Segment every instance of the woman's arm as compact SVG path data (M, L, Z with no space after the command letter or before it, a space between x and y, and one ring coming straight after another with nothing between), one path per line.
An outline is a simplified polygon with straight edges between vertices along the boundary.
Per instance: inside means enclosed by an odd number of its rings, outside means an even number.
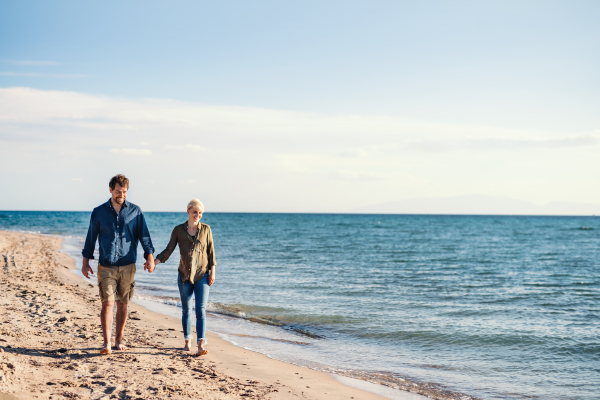
M216 270L216 262L212 232L208 225L207 244L207 251L208 267L210 270L208 281L209 287L213 284L215 280Z
M162 263L166 262L168 260L172 253L175 249L178 243L177 230L177 225L173 230L171 235L170 240L164 251L157 255L157 256L155 260L155 264Z
M216 274L216 267L214 264L210 271L208 279L208 285L211 286L215 282Z
M208 230L207 235L207 244L206 253L207 251L208 268L210 269L217 264L215 255L213 239L212 232L209 225L208 227L207 225Z

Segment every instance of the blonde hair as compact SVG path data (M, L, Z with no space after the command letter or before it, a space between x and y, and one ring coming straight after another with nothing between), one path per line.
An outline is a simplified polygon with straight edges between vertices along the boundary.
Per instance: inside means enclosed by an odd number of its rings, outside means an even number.
M204 212L204 206L202 202L200 200L196 199L192 199L188 204L187 206L187 210L188 210L194 207L198 207L201 211L202 212Z

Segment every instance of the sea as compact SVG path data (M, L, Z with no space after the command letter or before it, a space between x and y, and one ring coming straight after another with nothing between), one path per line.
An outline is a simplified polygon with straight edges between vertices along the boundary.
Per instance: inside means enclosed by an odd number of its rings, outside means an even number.
M388 398L402 400L409 391L432 399L569 399L588 400L600 398L600 217L424 215L289 214L266 213L205 213L201 221L212 227L218 264L215 283L209 291L208 329L240 347L263 353L273 358L330 373L351 381L369 382ZM64 251L81 265L81 251L91 215L87 212L0 211L0 229L54 235L64 238ZM138 267L135 302L178 317L181 311L176 280L179 257L177 249L166 264L160 264L152 275ZM151 212L144 213L157 253L165 248L174 226L186 221L187 213ZM138 260L143 260L140 246Z

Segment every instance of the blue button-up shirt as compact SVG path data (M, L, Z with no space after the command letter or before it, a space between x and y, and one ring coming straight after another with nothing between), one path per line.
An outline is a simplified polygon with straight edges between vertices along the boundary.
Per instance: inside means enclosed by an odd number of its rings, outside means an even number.
M95 208L92 213L89 227L82 255L89 259L94 259L93 255L96 241L99 240L99 263L103 266L122 266L137 262L137 246L140 241L144 252L144 259L150 254L154 254L154 250L148 229L141 209L134 204L125 200L118 215L112 205L110 198L109 201Z

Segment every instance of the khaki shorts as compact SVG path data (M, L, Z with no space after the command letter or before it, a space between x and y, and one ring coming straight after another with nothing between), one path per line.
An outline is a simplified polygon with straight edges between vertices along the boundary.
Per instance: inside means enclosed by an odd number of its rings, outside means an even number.
M106 267L98 264L98 272L97 272L99 292L102 302L112 301L116 300L127 305L133 296L135 283L134 280L136 269L135 263L123 266L117 267Z

